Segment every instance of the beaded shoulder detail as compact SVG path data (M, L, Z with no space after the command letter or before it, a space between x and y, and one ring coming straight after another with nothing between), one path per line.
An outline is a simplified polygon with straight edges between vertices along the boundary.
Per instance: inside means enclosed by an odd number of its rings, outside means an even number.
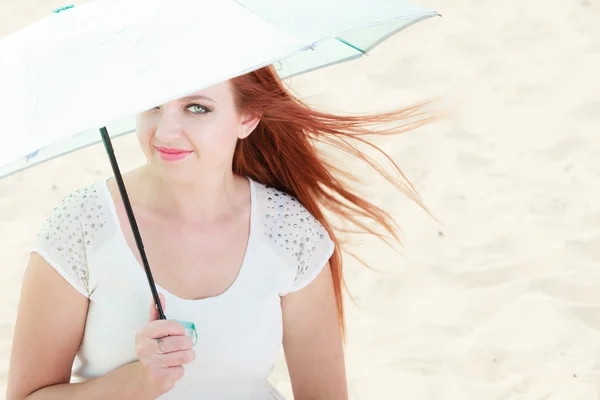
M75 191L66 196L54 209L50 216L46 219L37 235L37 244L55 263L60 264L61 269L82 284L87 291L88 284L87 250L99 232L104 229L110 217L109 211L102 201L103 197L96 185L90 185Z
M299 278L309 270L314 255L320 253L323 246L328 246L329 236L326 230L316 218L294 197L286 193L270 187L264 186L264 235L274 246L286 252L295 265L296 269L295 279Z

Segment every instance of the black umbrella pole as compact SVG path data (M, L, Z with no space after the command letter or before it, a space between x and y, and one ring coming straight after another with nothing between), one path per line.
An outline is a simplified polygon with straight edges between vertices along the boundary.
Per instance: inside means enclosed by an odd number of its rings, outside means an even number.
M102 127L100 131L105 148L110 161L111 165L127 215L142 261L148 281L160 319L166 319L154 281L146 255L140 233L127 193L114 152L114 150L108 133L106 127Z

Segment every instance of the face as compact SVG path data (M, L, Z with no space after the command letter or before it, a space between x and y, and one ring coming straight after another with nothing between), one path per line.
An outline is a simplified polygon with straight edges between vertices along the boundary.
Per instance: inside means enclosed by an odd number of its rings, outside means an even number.
M234 151L237 140L247 137L254 129L260 118L242 115L236 108L231 83L227 81L139 114L137 118L137 135L142 150L149 161L164 178L173 181L183 183L191 182L202 173L216 173L230 171Z

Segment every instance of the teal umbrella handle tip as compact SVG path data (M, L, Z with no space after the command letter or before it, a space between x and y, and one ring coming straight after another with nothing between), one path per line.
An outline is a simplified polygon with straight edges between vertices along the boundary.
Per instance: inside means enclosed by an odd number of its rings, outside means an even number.
M185 327L185 336L191 337L194 345L197 343L198 337L195 325L194 323L187 321L176 320Z

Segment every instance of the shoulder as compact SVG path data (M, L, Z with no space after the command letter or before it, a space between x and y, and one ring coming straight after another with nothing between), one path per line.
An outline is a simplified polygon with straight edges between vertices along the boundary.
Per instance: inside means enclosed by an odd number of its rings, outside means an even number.
M105 189L105 182L101 181L82 187L67 194L57 203L39 229L32 247L31 251L39 254L74 287L85 296L89 296L91 292L89 277L94 273L88 268L95 249L99 248L105 240L113 235L116 226L113 222L112 213Z
M43 224L39 234L45 235L46 239L67 237L72 238L80 235L86 237L88 242L100 231L107 225L110 220L110 210L100 183L95 183L80 188L69 193L56 205Z
M101 246L105 240L114 234L116 226L113 222L112 215L102 183L95 183L70 192L59 201L38 230L31 251L39 254L74 287L81 293L87 296L90 294L89 277L93 272L88 269L95 250Z
M285 266L293 275L292 286L283 292L298 290L310 282L318 273L327 262L334 250L334 244L328 232L317 218L295 197L280 190L254 182L255 194L258 229L263 241L284 260Z

